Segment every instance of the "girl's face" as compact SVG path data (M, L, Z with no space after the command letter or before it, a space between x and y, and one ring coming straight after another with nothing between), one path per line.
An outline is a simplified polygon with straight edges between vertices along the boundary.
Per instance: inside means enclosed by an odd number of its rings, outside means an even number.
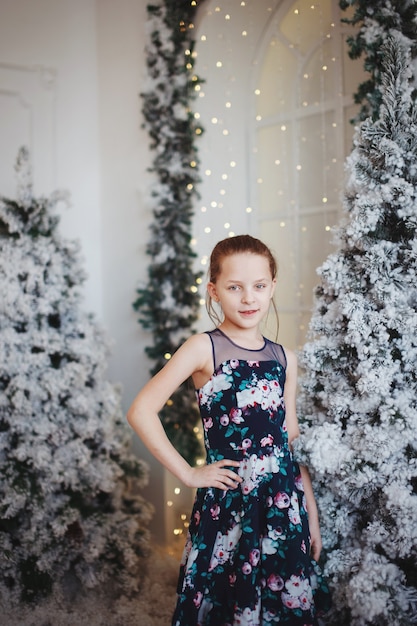
M257 327L269 310L270 301L274 292L276 281L271 275L268 260L263 256L251 253L238 253L224 258L221 263L221 271L215 283L209 283L207 287L209 293L213 300L220 303L225 318L225 322L242 329Z

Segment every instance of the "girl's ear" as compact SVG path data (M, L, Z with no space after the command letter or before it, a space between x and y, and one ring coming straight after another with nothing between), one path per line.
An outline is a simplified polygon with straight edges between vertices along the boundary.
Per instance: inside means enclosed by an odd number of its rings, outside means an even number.
M277 282L276 278L275 277L272 281L271 292L271 298L272 298L275 291L276 286Z
M220 301L219 300L217 293L216 286L214 283L210 282L207 285L207 290L210 297L216 302Z

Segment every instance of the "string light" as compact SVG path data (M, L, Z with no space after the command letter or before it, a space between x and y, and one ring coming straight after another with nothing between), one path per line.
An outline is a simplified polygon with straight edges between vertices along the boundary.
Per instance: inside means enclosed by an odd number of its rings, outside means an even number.
M328 135L330 128L339 133L340 119L329 119L328 104L331 94L328 87L339 69L336 47L318 45L340 34L335 28L335 21L329 8L331 1L292 4L284 13L278 0L274 0L265 9L263 18L247 2L241 1L238 6L224 5L219 0L216 6L208 8L201 21L204 31L199 37L197 49L201 66L208 68L204 90L207 99L199 101L199 112L202 117L202 124L207 130L200 153L201 162L205 165L201 191L204 206L199 209L196 225L200 263L204 267L208 262L208 253L225 232L235 232L235 226L249 233L255 205L265 200L265 206L256 206L257 215L265 217L265 226L275 220L279 231L286 230L286 244L292 242L287 260L290 265L298 267L302 253L297 237L316 234L318 223L325 234L332 206L333 188L328 188L328 181L335 183L330 173L341 160L325 152L327 143L334 153L341 142ZM248 134L252 143L247 163L243 157L246 149L237 121L243 109L234 105L242 96L242 78L237 69L237 55L240 67L247 66L254 82L246 84L252 95L254 109ZM261 34L271 39L265 41L264 56L256 57ZM265 147L272 152L268 156L271 170L256 169L253 165L266 163ZM261 145L259 138L269 132L270 138ZM315 183L311 199L307 196L313 178ZM322 163L321 176L312 176ZM247 177L248 172L257 184L256 189ZM313 155L313 146L320 156L318 162ZM275 85L286 84L280 92ZM274 73L268 83L269 70ZM263 229L259 221L260 237Z

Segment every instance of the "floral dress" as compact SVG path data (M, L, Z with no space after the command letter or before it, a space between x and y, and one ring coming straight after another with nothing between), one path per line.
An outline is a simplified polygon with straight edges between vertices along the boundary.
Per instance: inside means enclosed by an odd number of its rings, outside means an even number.
M283 347L266 339L262 350L250 350L237 346L220 329L208 333L213 345L214 372L210 379L197 393L204 428L207 464L224 458L240 460L238 472L243 480L237 488L224 491L216 488L199 488L197 492L180 569L177 603L171 626L256 626L274 624L297 626L316 626L319 613L328 609L329 593L318 566L311 558L307 511L300 470L289 449L286 429L283 393L286 374L286 359Z

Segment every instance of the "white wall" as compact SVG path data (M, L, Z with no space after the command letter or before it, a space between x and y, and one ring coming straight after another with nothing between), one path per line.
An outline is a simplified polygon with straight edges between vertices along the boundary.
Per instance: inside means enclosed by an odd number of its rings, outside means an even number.
M149 365L144 354L144 345L152 340L142 332L132 307L138 281L145 278L147 261L145 253L150 216L146 206L148 177L146 170L151 161L146 133L140 128L142 121L139 93L145 72L145 42L146 0L0 0L0 194L15 197L14 163L19 146L26 143L32 152L36 195L48 194L54 189L69 189L73 206L63 212L60 227L64 236L80 240L88 278L85 288L85 308L95 314L108 331L114 345L109 367L109 378L123 385L123 409L127 409L140 386L148 379ZM153 462L135 438L139 455L152 463L151 482L145 494L157 507L153 528L158 540L164 539L164 476L158 464Z
M152 342L151 337L142 331L132 306L139 281L146 281L146 270L149 259L145 252L151 216L146 203L151 179L147 172L152 157L148 148L149 142L147 134L141 127L142 121L140 92L145 73L145 42L146 0L96 0L98 37L99 79L100 172L101 176L100 196L102 237L103 301L103 319L115 343L110 364L110 376L123 384L123 403L126 411L142 384L148 380L150 365L143 348ZM163 471L134 434L134 446L140 457L148 462L151 469L149 486L142 492L157 507L151 529L159 541L166 541L165 518L165 477Z
M2 133L0 144L1 166L1 194L14 196L15 186L13 164L22 140L32 150L36 194L47 194L55 188L70 189L73 207L63 213L62 226L70 238L81 238L88 271L91 277L86 295L87 307L102 314L99 184L99 161L98 144L95 6L93 1L76 0L69 2L62 0L0 0L0 126Z

